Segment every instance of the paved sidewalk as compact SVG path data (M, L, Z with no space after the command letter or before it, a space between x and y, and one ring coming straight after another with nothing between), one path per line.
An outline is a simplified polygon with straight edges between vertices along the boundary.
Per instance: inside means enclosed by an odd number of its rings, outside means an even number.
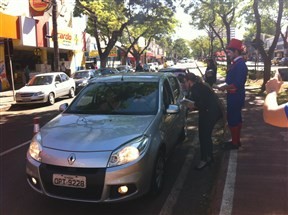
M224 155L220 173L218 179L211 209L211 214L220 215L273 215L288 215L288 130L285 128L278 128L265 124L262 117L262 112L263 98L255 94L255 88L247 89L246 107L243 112L244 118L242 133L241 138L242 146L240 150L227 151Z
M1 112L7 110L11 107L11 105L16 103L13 97L13 91L11 90L8 91L0 92L0 110ZM14 94L16 94L16 91L14 91Z

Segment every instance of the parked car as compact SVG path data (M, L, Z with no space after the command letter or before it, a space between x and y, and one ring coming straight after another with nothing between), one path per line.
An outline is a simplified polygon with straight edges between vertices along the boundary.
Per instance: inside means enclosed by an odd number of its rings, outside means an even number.
M184 97L176 77L169 73L123 73L125 74L95 78L87 85L70 104L62 104L59 109L63 112L44 126L40 130L33 138L27 152L26 174L28 182L33 189L50 197L68 200L91 202L114 202L133 199L148 193L157 195L161 190L165 177L166 160L173 150L176 143L184 140L186 133L186 108L180 102Z
M95 71L96 75L99 76L104 76L108 75L119 74L119 71L115 68L111 67L107 67L105 68L101 68Z
M274 65L279 65L279 63L281 59L281 57L275 57L271 60L271 64Z
M28 83L28 84L16 91L16 103L19 104L43 103L47 103L51 105L55 103L55 99L63 96L68 95L72 98L75 96L75 81L64 73L62 72L52 72L48 73L39 74L35 75Z
M190 72L188 70L187 68L169 67L167 68L158 69L160 70L157 72L165 73L170 72L168 73L173 73L174 75L179 76L180 74L185 75Z
M284 57L279 61L279 65L282 66L288 66L288 57Z
M157 71L156 67L154 63L147 63L147 64L149 67L151 72L156 72Z
M131 66L127 65L119 65L115 68L121 73L121 72L124 73L133 72L134 71Z
M80 70L75 72L72 76L75 81L76 87L76 94L77 94L87 85L89 80L97 76L95 72L95 70L91 69L89 70Z

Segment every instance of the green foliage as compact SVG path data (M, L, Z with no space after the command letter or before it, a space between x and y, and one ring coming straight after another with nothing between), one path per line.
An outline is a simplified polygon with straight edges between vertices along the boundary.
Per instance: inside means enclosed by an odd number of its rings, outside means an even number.
M186 41L183 39L181 38L174 41L173 49L173 52L174 56L177 56L177 59L181 59L185 57L190 57L191 55L190 50L188 46Z

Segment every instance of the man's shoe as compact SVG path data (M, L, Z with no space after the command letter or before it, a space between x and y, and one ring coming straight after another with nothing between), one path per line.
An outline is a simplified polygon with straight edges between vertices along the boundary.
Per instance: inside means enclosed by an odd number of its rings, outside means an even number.
M234 144L231 142L230 144L226 144L224 148L224 149L229 150L234 150L239 148L239 144Z
M196 167L195 165L195 170L202 170L206 167L210 165L211 162L207 161L200 161L200 162Z

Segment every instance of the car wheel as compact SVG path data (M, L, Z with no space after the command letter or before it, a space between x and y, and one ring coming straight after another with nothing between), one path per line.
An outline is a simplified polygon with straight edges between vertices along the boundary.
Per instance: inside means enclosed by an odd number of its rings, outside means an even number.
M158 153L155 163L152 177L150 194L153 196L157 196L161 191L163 187L164 183L165 164L165 153L163 149L160 149L160 150Z
M72 98L75 96L75 91L73 87L69 90L69 97Z
M55 102L55 97L53 93L51 92L48 96L48 104L53 105Z

